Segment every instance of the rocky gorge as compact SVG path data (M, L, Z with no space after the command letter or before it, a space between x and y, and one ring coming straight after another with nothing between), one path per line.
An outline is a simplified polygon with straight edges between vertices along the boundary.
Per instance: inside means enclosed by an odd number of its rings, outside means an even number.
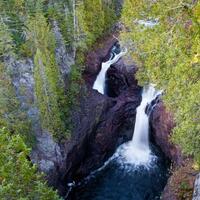
M78 166L78 170L72 173L68 171L75 182L90 174L90 172L100 167L114 152L119 145L131 139L132 137L136 112L136 108L139 104L141 100L141 88L138 84L134 75L137 71L137 67L131 59L124 58L120 59L117 63L111 66L107 73L107 95L102 95L91 89L96 76L100 70L101 62L108 59L110 50L115 43L118 42L114 36L110 35L97 42L101 44L100 47L96 47L86 55L86 68L83 75L90 98L86 95L85 101L89 103L90 107L87 111L91 110L90 116L92 116L91 119L96 119L93 125L95 128L91 128L91 126L87 126L92 140L88 143L88 136L85 131L85 137L87 137L86 148L88 152L82 153L79 154L76 147L77 152L76 156L83 157L82 161L77 161L82 164ZM162 195L163 200L181 199L179 195L180 191L174 191L173 188L172 179L176 181L177 171L185 168L188 158L184 157L179 147L170 141L170 135L175 124L173 118L173 114L167 111L162 101L160 101L153 111L150 118L151 136L152 139L165 155L172 163L172 174L166 186ZM183 180L189 185L189 197L190 199L193 192L193 186L195 179L196 172L190 168L186 170L180 175L184 177L177 182L180 186ZM194 189L194 199L198 192L198 189ZM100 110L100 114L96 115L97 110ZM194 171L189 176L188 171ZM185 181L184 174L188 174ZM196 186L198 183L198 176L196 180ZM94 101L95 103L94 108L92 102ZM79 150L81 153L81 148L79 145ZM69 158L69 162L74 159ZM67 174L65 178L70 178Z
M200 200L199 183L200 152L199 127L199 85L199 1L190 2L173 0L159 1L103 0L99 1L83 0L38 0L34 1L16 0L0 1L0 137L1 161L0 174L0 199L5 200L9 199L82 200L113 200L122 198L126 200L159 200Z
M32 76L33 65L31 60L25 61L15 61L10 58L6 60L10 66L19 70L26 69L20 72L13 80L16 90L22 83L27 90L23 97L20 97L23 108L31 119L36 138L36 146L32 152L31 158L33 162L38 164L39 169L45 173L49 184L57 188L61 195L65 195L69 189L67 184L73 182L77 183L96 169L102 166L105 161L113 154L119 145L131 139L133 134L136 109L141 100L141 88L135 78L137 67L133 62L126 58L122 58L115 64L110 67L107 73L107 95L102 95L92 89L95 78L100 70L101 64L104 60L108 59L111 48L119 41L111 34L98 41L99 45L94 46L91 51L86 54L86 67L83 73L83 77L85 82L81 89L81 93L78 100L78 107L71 112L72 123L76 125L73 130L72 139L59 143L54 142L50 134L42 130L39 124L39 120L37 108L32 106L34 101L34 84ZM170 159L173 164L174 169L182 165L184 160L179 147L172 144L169 139L173 127L175 126L172 114L167 111L163 103L160 101L153 111L150 118L151 133L151 137L155 144L159 146L166 157ZM70 61L62 42L62 37L59 33L59 30L56 23L54 23L56 35L58 39L58 46L56 51L64 78L70 75L70 70L69 66L74 62L72 57ZM163 195L164 200L172 200L170 188L170 178ZM180 198L172 197L177 200ZM194 182L194 175L192 179Z

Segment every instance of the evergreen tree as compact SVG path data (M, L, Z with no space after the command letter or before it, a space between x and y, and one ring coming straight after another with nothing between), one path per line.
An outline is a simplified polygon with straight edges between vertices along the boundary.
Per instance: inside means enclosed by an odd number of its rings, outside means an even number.
M0 56L1 60L2 60L4 56L9 54L13 54L14 43L10 34L9 28L3 21L1 17L0 19Z
M33 200L35 199L40 200L58 200L60 199L57 194L57 192L47 186L46 182L44 180L43 175L37 172L36 166L31 163L27 158L30 152L30 151L24 143L22 138L18 135L11 136L5 129L0 129L0 152L1 150L0 159L0 199L3 200Z
M79 40L79 44L81 47L86 48L87 46L91 46L96 40L99 37L106 32L108 32L109 27L113 24L116 19L114 11L114 4L112 1L100 0L95 1L85 0L79 0L81 1L77 1L77 12L78 28L78 32L77 32Z
M55 46L55 40L53 35L46 21L46 18L40 13L39 13L29 20L28 25L30 31L28 35L28 43L34 56L35 72L34 70L35 84L35 90L38 104L40 111L42 122L43 127L50 131L56 139L61 139L69 135L69 134L65 127L65 124L62 118L62 113L64 113L65 106L63 105L65 96L64 95L64 91L59 69L56 63L55 58L54 52Z

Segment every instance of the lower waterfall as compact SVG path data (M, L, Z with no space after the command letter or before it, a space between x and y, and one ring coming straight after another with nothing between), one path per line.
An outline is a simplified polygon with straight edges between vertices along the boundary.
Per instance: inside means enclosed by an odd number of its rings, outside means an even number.
M135 125L133 137L131 141L121 145L110 159L100 168L93 172L85 179L76 186L70 194L67 200L117 200L115 199L124 200L160 200L161 193L166 184L169 174L169 161L160 150L160 149L149 140L149 117L151 112L156 105L162 92L155 89L153 85L148 86L143 88L142 97L142 101L137 109Z
M151 153L151 152L149 144L149 116L152 110L156 104L156 101L162 93L162 91L156 91L156 90L152 84L149 85L143 88L142 97L142 101L140 105L138 106L136 116L135 127L133 137L131 141L120 146L117 151L115 156L117 156L121 157L120 162L125 163L127 163L137 165L143 165L147 167L150 165L152 161L157 158Z

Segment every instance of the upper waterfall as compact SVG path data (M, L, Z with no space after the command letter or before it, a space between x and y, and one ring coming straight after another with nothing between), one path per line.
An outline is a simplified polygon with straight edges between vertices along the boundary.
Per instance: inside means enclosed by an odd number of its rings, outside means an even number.
M111 55L109 60L105 62L102 62L101 70L100 71L94 83L93 88L94 89L98 91L99 93L104 94L105 94L105 85L106 77L106 73L110 66L118 61L121 57L125 55L127 51L127 49L124 50L117 54L115 51L115 45L112 50Z

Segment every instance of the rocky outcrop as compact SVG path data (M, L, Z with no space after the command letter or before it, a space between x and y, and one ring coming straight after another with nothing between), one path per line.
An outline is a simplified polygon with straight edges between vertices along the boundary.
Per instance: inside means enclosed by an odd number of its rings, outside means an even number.
M194 186L194 191L192 200L200 200L200 172L196 177L195 183Z
M81 163L77 171L75 176L78 178L83 177L89 174L93 170L102 165L114 152L119 145L131 139L132 138L135 118L136 113L136 109L140 102L140 90L139 86L134 88L131 88L125 92L116 99L111 99L103 96L103 101L107 104L102 107L100 105L102 112L100 117L97 123L89 133L92 137L88 139L86 147L85 162ZM96 95L93 97L92 101L98 102L101 97L95 91ZM90 111L92 112L100 108L96 106ZM89 121L93 121L92 114L88 118ZM91 103L89 103L91 109Z
M74 64L75 56L75 52L71 51L67 51L63 37L60 30L58 22L54 20L52 23L52 29L54 33L56 44L55 55L56 61L60 69L61 74L65 84L65 87L67 87L68 82L69 74L71 70L71 66Z
M34 65L31 59L17 60L13 57L7 57L4 61L9 69L12 73L12 83L15 89L15 92L20 104L20 110L26 115L28 120L30 120L32 130L29 131L34 135L35 143L30 156L33 163L36 163L41 171L45 172L50 183L52 182L52 174L55 178L57 171L57 167L61 162L62 158L60 149L59 145L55 143L50 133L42 129L41 124L39 113L36 103L36 99L34 91L34 87L35 85L33 73L34 69Z
M180 165L183 161L183 157L181 153L181 151L179 147L171 143L170 139L170 135L174 126L175 126L174 120L172 114L168 112L167 111L163 103L164 102L159 102L153 111L150 117L150 123L152 130L152 135L155 142L161 149L164 153L171 161L175 163L175 165Z
M117 63L113 65L108 69L107 76L106 85L107 95L111 97L116 97L118 96L125 91L130 87L137 85L137 81L135 78L135 74L137 69L136 65L132 64L126 64L124 59L122 59L117 62Z

